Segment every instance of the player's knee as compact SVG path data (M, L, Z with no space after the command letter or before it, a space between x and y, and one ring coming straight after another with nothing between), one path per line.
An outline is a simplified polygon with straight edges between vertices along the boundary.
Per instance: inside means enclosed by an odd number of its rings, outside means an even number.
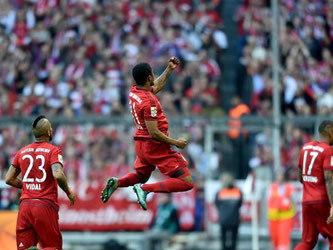
M191 175L187 176L181 179L184 181L185 187L187 189L183 190L186 191L190 190L194 187L193 182L193 180L191 176L189 176Z
M151 175L147 175L140 173L136 173L138 174L140 179L140 183L145 183L149 180L150 176Z
M190 190L194 187L193 183L186 182L187 187L186 191Z
M142 179L142 183L145 183L149 180L150 176L144 176Z

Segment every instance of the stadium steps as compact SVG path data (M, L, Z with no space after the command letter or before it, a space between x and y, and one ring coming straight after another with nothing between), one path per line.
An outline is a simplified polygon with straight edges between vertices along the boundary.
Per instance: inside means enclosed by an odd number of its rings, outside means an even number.
M237 63L237 49L236 51L237 43L237 23L233 21L233 17L236 11L240 1L238 0L227 0L222 2L223 6L221 11L224 25L224 31L227 37L228 41L228 49L224 53L221 58L222 68L222 78L220 84L220 90L222 94L222 102L221 104L224 110L228 111L230 107L230 98L235 92L235 86Z

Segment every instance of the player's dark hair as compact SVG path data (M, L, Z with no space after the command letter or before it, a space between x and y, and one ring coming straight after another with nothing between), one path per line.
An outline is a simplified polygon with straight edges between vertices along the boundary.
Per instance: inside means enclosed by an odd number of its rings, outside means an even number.
M32 125L33 128L36 128L38 122L42 119L47 118L43 115L41 115L37 117L34 121Z
M149 75L152 75L152 70L151 66L147 63L138 63L132 70L132 74L134 79L136 83L136 84L141 86L145 84Z
M327 129L330 127L332 127L333 129L333 122L329 120L324 120L324 122L323 120L319 126L318 131L321 135L325 135L327 133Z

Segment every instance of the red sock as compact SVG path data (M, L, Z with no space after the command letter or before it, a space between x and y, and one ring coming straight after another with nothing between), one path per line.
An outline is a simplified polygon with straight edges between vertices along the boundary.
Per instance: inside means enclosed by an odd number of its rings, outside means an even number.
M144 176L137 173L129 173L124 176L120 178L119 177L118 183L118 187L125 187L132 186L138 183L142 183L144 178Z
M178 178L171 178L164 181L151 184L145 184L140 187L145 191L150 192L161 192L165 193L176 192L186 191L191 189L193 188L193 184L191 184L191 183Z

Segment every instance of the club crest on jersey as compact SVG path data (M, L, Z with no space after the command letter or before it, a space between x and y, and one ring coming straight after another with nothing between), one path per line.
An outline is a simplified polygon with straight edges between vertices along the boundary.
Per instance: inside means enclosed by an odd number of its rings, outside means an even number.
M58 155L58 159L61 164L63 164L63 156L59 154Z
M156 117L157 115L157 108L155 107L151 107L151 115L152 117Z

